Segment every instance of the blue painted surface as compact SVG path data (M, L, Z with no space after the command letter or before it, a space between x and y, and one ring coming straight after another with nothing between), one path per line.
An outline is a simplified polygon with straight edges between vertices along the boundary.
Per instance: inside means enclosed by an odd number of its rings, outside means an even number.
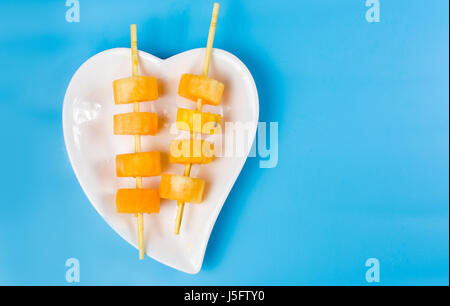
M72 74L89 57L105 49L129 46L129 23L138 23L140 49L163 58L205 45L212 1L81 1L80 23L65 22L65 1L22 1L2 0L0 4L0 128L3 145L0 154L2 165L0 219L0 284L65 284L65 259L76 256L81 262L81 284L243 285L248 284L342 284L365 285L366 258L378 257L381 267L381 285L433 284L448 285L449 281L449 22L447 1L381 1L381 23L368 23L365 19L366 8L363 0L345 1L222 1L215 45L238 56L252 72L260 94L260 121L279 121L279 163L274 169L259 169L259 158L248 159L219 217L208 247L203 268L198 275L183 274L150 259L138 262L136 251L111 230L88 202L73 173L64 146L61 117L63 96Z

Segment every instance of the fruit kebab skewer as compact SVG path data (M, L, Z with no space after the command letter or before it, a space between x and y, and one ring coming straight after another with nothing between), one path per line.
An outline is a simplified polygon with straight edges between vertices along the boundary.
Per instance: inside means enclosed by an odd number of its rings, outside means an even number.
M136 177L136 189L119 189L116 196L116 207L118 213L132 213L137 216L138 232L139 259L144 259L145 250L144 247L144 226L143 213L159 213L160 207L160 199L158 189L147 189L143 188L142 177L159 176L161 173L161 165L160 152L156 151L150 152L141 152L141 135L155 135L158 130L158 117L156 113L144 112L140 112L139 102L156 100L158 97L158 89L156 77L138 75L138 58L136 25L130 25L131 39L132 77L118 79L113 82L115 104L133 104L133 112L114 115L114 135L134 135L135 149L135 153L121 154L116 156L116 173L118 177Z
M161 198L176 200L178 205L174 234L179 235L185 202L194 203L198 203L202 202L205 185L205 181L198 178L191 178L190 175L192 164L204 164L212 162L214 149L213 144L207 141L201 140L201 134L217 134L220 130L221 115L201 112L204 103L216 106L220 104L224 88L224 84L214 79L208 78L208 74L217 19L220 4L216 3L214 5L203 66L203 70L201 75L183 74L180 80L178 91L179 95L194 101L197 103L195 110L179 108L177 112L177 129L190 131L191 139L173 140L170 145L170 162L185 164L184 175L162 174L160 188L160 194ZM196 133L199 133L199 139L196 139ZM180 155L180 147L183 154Z

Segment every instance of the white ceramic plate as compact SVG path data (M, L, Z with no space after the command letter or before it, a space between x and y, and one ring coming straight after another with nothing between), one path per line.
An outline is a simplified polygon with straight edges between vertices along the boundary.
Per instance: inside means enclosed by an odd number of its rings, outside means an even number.
M114 105L112 85L113 80L131 76L131 61L130 48L117 48L104 51L88 59L75 73L66 91L63 108L63 124L65 143L72 166L82 188L92 204L103 218L116 232L133 246L137 248L137 224L135 216L131 214L117 214L115 207L115 194L118 188L135 188L135 178L116 178L115 173L115 154L134 152L134 136L113 136L113 114L132 112L132 105ZM186 204L180 233L177 237L173 232L177 206L175 201L161 199L160 214L145 215L145 243L147 255L167 265L188 273L196 273L200 270L210 234L220 211L245 162L256 132L259 112L259 105L256 87L250 72L240 60L226 51L213 49L209 76L224 83L225 89L222 104L217 107L205 105L203 111L223 114L223 122L242 122L248 124L250 137L245 140L245 152L237 156L216 158L212 164L192 166L191 176L205 179L207 184L203 204ZM176 95L180 77L184 73L201 74L205 49L194 49L163 60L139 50L139 75L154 75L158 80L160 88L160 98L155 101L141 103L141 111L155 111L161 118L157 136L142 136L142 151L150 151L157 150L162 152L162 167L164 173L183 174L184 165L168 164L168 153L170 141L175 138L187 138L188 134L177 131L174 126L178 106L195 109L195 103ZM144 188L158 188L161 177L143 178ZM228 143L223 140L221 146L218 136L202 137L215 142L217 148L227 149Z

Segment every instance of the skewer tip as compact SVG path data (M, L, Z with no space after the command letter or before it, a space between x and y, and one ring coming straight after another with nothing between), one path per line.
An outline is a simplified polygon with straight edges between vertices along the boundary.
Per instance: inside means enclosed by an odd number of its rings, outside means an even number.
M217 3L214 3L213 9L212 18L214 22L214 24L217 20L219 9L220 6L219 3L215 2Z
M182 202L177 202L177 206L178 206L177 210L177 214L176 219L174 233L177 235L179 235L181 224L184 208L184 203Z

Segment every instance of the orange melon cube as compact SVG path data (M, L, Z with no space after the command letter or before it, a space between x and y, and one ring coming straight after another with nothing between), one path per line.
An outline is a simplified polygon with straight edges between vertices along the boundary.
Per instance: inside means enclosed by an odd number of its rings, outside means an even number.
M121 154L116 156L116 173L118 177L147 177L160 175L161 171L161 163L160 152L156 151L151 152L143 152L137 153Z
M159 213L160 209L160 199L159 195L158 190L154 189L119 189L116 195L116 208L118 213Z
M128 113L118 114L114 115L114 135L155 135L158 130L158 116L156 113L144 112L134 112Z
M178 175L166 174L162 174L159 192L161 198L169 199L183 202L196 203L200 203L202 202L205 186L205 181L201 179Z
M210 142L203 140L180 139L176 139L171 141L170 148L170 154L169 159L170 163L178 163L185 164L189 163L196 164L202 164L211 163L213 160L214 149L214 145Z
M179 95L188 99L195 101L198 99L202 99L204 103L217 106L221 103L221 100L224 89L224 84L216 80L209 78L205 76L189 74L183 74L180 80L178 91Z
M220 133L220 129L221 115L210 113L206 113L188 109L178 108L177 114L176 125L177 129L182 130L191 131L196 133L211 134L216 134Z
M150 101L158 99L158 90L157 81L155 77L147 76L133 76L129 77L120 79L113 81L113 85L114 93L115 104L124 104L136 102Z

